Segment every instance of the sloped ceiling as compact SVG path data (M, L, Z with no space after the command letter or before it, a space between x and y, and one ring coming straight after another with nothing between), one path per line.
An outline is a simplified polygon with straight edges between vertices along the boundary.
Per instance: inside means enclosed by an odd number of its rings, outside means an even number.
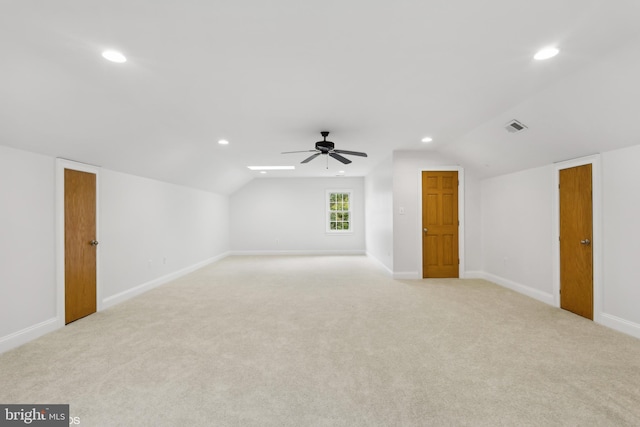
M531 0L337 1L265 1L24 0L3 2L0 19L0 144L93 164L116 170L225 194L229 194L259 174L248 170L247 165L297 165L296 170L266 174L280 177L333 176L343 170L346 176L363 176L395 150L431 150L443 153L486 177L541 164L640 143L636 104L640 90L640 3L636 0ZM337 148L368 152L369 158L354 157L350 166L322 158L300 165L307 153L282 155L282 151L311 150L321 130L329 130ZM557 45L562 53L549 61L533 61L533 53L546 45ZM129 59L124 65L107 62L100 55L106 48L120 49ZM530 126L526 132L512 135L503 130L504 123L515 118ZM419 142L427 134L435 139L429 146ZM221 137L231 141L227 147L216 144Z

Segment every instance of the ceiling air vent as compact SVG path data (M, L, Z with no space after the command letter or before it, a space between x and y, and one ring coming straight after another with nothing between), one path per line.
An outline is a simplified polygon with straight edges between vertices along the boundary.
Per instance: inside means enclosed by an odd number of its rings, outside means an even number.
M508 123L505 127L506 130L511 133L515 133L526 130L527 126L516 120L513 120Z

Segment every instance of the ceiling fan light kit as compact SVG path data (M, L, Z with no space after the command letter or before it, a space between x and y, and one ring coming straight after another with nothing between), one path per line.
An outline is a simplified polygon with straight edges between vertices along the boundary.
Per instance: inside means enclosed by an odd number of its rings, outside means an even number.
M327 170L328 168L328 157L331 157L339 161L344 164L348 164L352 162L341 154L358 156L363 157L367 157L367 153L345 150L337 150L334 143L326 140L329 133L328 131L322 131L321 133L323 140L315 143L315 150L308 150L284 152L282 154L298 153L303 152L315 152L312 155L300 162L303 163L307 163L321 155L327 155Z

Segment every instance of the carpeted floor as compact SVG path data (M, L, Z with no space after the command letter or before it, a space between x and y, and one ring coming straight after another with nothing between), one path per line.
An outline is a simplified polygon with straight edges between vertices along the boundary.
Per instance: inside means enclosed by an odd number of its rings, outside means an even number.
M485 281L477 280L393 280L365 256L309 257L231 257L105 311L97 313L21 347L0 355L0 403L70 403L70 413L85 426L640 426L640 341Z

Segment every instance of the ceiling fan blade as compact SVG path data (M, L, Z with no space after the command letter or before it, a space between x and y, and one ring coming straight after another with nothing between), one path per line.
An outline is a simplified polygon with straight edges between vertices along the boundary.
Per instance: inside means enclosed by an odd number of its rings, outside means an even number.
M301 163L307 163L309 162L320 155L322 153L318 153L314 154L302 161Z
M303 150L301 151L293 151L285 152L281 152L281 154L297 153L306 152L314 152L318 150Z
M330 156L339 161L343 163L344 164L348 164L352 161L334 152L330 152L329 155Z
M367 157L367 154L363 152L359 152L344 150L333 150L333 152L343 154L354 155L356 156Z

